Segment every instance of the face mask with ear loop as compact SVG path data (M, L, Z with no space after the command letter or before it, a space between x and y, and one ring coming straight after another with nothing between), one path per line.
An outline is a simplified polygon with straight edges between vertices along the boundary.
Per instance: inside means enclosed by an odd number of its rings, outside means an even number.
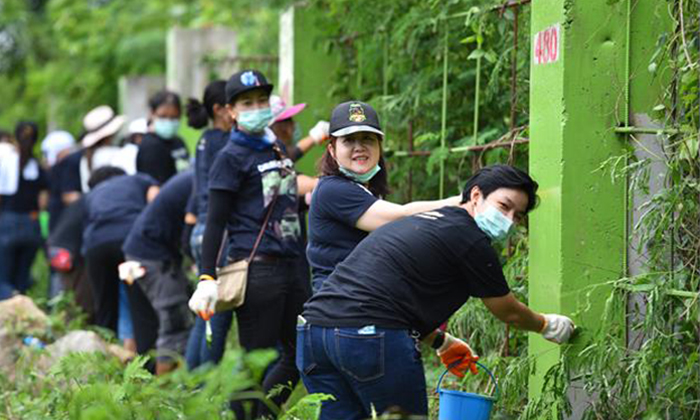
M474 218L477 225L487 236L494 240L505 240L513 230L513 221L502 213L494 206L487 202L485 202L485 209L482 213L477 213Z
M355 181L363 184L369 182L377 173L381 171L381 168L378 163L377 165L364 174L360 174L343 167L339 165L339 171L346 176L354 180Z

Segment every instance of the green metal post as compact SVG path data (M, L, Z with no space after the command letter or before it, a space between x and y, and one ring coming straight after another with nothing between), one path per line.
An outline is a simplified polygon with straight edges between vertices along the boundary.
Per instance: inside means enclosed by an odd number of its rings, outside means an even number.
M530 115L530 172L540 186L541 206L530 216L530 306L540 312L565 314L573 317L578 326L594 331L611 290L605 283L625 275L626 234L625 229L626 190L624 182L613 183L609 174L598 169L608 158L624 154L624 142L612 129L619 123L617 111L625 102L625 63L627 2L556 0L539 0L532 3L532 26ZM535 358L536 370L529 383L530 396L535 396L541 391L545 371L558 361L562 348L546 341L536 334L530 334L529 351Z

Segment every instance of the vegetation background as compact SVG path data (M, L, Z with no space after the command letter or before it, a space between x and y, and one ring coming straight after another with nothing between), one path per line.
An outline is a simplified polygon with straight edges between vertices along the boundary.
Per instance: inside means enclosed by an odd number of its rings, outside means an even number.
M588 341L562 355L561 363L550 370L541 398L527 399L527 378L536 365L534 355L528 355L525 333L508 329L491 317L477 301L469 302L450 320L449 330L467 339L500 380L500 396L493 419L562 419L570 409L566 394L574 388L592 397L586 419L692 419L700 417L700 329L698 295L700 279L700 162L698 158L699 86L699 2L677 0L661 0L675 24L659 40L649 72L673 71L672 83L658 100L656 120L680 133L659 137L665 155L639 161L628 151L629 166L621 166L624 156L614 157L601 168L619 182L629 178L631 190L647 191L650 163L664 163L668 188L654 195L643 205L648 214L635 229L640 245L649 251L648 272L639 277L618 279L599 326L587 331ZM323 45L344 58L329 95L340 100L356 96L377 106L388 129L386 148L391 151L419 150L426 154L414 158L389 153L393 200L435 198L440 185L440 163L445 160L445 192L455 192L478 166L504 161L528 168L529 8L501 9L494 0L310 0L306 4L323 12ZM241 55L277 55L278 15L290 1L260 0L141 1L119 0L0 0L0 127L11 128L18 119L55 120L59 126L77 134L83 114L101 102L117 106L117 80L121 75L165 73L165 36L170 26L201 27L220 23L238 31ZM139 367L140 359L124 371L105 362L75 357L47 380L33 376L29 366L17 383L0 382L0 391L8 404L0 408L0 418L39 418L48 411L55 418L125 418L146 412L150 418L196 418L202 405L211 408L224 419L228 414L221 408L228 393L240 393L244 388L227 387L222 369L191 375L181 371L169 379L153 379ZM526 227L500 249L510 285L520 298L527 301L527 242ZM627 331L615 315L625 311L632 292L644 302L644 316L630 316L626 326L640 337L636 343L626 344ZM241 354L233 351L222 368L244 372L240 383L260 372ZM484 374L449 385L483 393L492 390ZM427 380L433 387L443 369L431 352L424 351ZM299 418L314 418L320 396L304 398L294 413ZM67 387L76 371L87 363L99 373ZM489 149L480 146L516 140L523 143ZM450 147L477 147L469 153L447 153ZM142 399L132 389L136 386L150 398ZM436 398L431 396L431 414L436 414Z

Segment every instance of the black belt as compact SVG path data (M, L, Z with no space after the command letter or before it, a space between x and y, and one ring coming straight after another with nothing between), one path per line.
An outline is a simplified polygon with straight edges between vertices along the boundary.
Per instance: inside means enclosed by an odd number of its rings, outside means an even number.
M256 254L250 262L274 263L285 262L289 262L293 261L293 258L283 257L261 254ZM232 263L236 263L245 259L237 259Z

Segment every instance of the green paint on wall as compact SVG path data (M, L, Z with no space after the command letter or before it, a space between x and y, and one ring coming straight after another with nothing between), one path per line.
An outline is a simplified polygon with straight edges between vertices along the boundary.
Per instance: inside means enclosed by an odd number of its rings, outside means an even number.
M326 43L323 38L322 21L323 11L311 7L294 6L294 41L294 70L293 103L307 103L306 109L295 118L305 136L317 121L322 120L328 121L332 110L338 101L330 96L330 92L333 81L334 71L340 62L338 57L327 49ZM297 168L300 172L310 175L316 175L315 164L325 148L315 147L297 163Z
M556 62L531 65L530 129L531 133L530 164L531 175L540 183L541 206L530 217L530 307L544 313L561 313L572 317L579 327L594 329L611 287L604 284L624 276L626 187L623 182L613 183L609 175L599 169L608 158L621 155L625 144L613 131L619 114L615 112L624 100L625 62L625 2L588 2L552 0L532 2L532 40L536 33L559 24L559 56ZM561 349L533 333L529 340L530 354L536 357L536 372L530 382L530 396L536 395L542 387L544 374L549 367L558 361Z

